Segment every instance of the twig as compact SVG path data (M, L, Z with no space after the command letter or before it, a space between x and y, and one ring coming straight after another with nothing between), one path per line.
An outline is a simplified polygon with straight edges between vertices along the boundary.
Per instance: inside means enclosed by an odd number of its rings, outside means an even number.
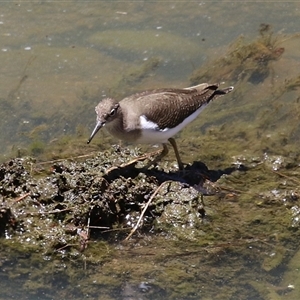
M67 211L71 211L74 209L72 208L64 208L66 209L56 210L51 211L37 212L30 212L26 214L28 215L32 215L30 216L37 215L42 215L55 214Z
M139 226L139 225L141 222L145 213L151 202L163 186L168 183L170 183L173 181L165 181L157 188L148 201L145 206L138 220L138 221L134 227L131 231L129 235L125 238L125 242L126 241L132 236Z
M30 195L30 193L26 193L25 195L21 196L14 201L16 203L21 201Z
M73 159L78 159L87 157L92 156L96 153L92 153L90 154L82 155L74 157L71 157L65 158L49 161L39 162L35 164L39 165L50 164L62 161Z
M272 170L272 172L280 176L288 179L294 182L295 183L299 184L300 182L300 181L296 179L282 173L278 171Z
M109 229L110 227L96 226L92 226L88 225L88 228L91 229Z
M76 244L67 244L63 246L62 247L55 250L56 251L58 252L63 250L69 247L76 246Z
M105 171L105 175L107 175L111 172L117 169L128 167L131 165L133 165L137 163L138 161L142 161L148 158L148 155L146 154L141 156L140 156L128 162L124 163L119 166L113 166L111 167Z
M128 167L128 166L133 165L139 161L142 161L146 159L150 159L151 156L159 154L159 153L163 151L159 150L158 151L154 151L137 157L133 159L128 162L124 163L119 166L113 166L106 170L105 175L107 175L112 171L116 169ZM146 168L147 168L153 164L153 161L152 163L146 166Z
M106 233L118 231L129 231L130 228L114 228L110 229L102 231L102 233Z

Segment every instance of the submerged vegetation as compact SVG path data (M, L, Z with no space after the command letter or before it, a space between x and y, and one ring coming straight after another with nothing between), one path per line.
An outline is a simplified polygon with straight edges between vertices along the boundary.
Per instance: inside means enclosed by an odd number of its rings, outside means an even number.
M245 37L236 39L224 56L195 71L191 77L191 83L225 81L237 87L230 101L217 101L211 106L209 115L201 117L200 123L185 130L180 141L180 150L187 164L183 173L176 170L172 157L147 170L145 161L147 157L141 149L113 146L111 138L103 135L100 142L87 146L86 141L89 133L82 119L94 124L93 107L103 95L103 91L84 89L77 99L79 103L63 111L49 113L42 110L31 115L31 102L19 98L18 91L29 78L26 71L34 59L29 60L18 85L10 92L9 99L1 99L1 139L5 140L12 135L30 146L17 146L14 150L19 158L9 159L0 166L0 221L2 278L12 283L0 297L6 300L13 289L21 294L25 290L30 297L53 299L53 289L57 298L68 299L99 298L99 293L103 299L152 299L164 296L169 299L277 299L297 299L295 265L299 264L299 230L300 210L298 134L299 98L296 92L300 86L299 75L284 79L273 88L274 68L285 54L280 35L274 33L269 25L261 24L257 38L250 41ZM134 91L162 65L162 58L150 57L142 64L127 67L107 87L106 92L115 97L122 97ZM110 41L103 48L111 47L110 31L92 38ZM56 136L57 128L64 127L66 133L62 136ZM127 51L132 45L126 43L124 48L117 51ZM16 115L8 114L17 107Z
M227 81L228 82L247 81L253 84L258 84L264 81L269 76L272 69L272 61L278 60L284 52L284 48L278 46L280 41L278 36L273 33L270 25L266 24L260 24L259 35L255 40L249 42L246 38L242 36L232 43L227 53L219 59L213 62L209 62L209 66L195 70L190 79L192 84L196 84L199 82L210 82L213 80L217 82Z
M223 169L209 169L199 161L186 166L182 174L169 164L161 162L156 168L145 169L144 157L139 151L116 147L113 151L99 153L90 158L79 158L74 161L65 160L41 164L30 158L15 159L0 165L1 201L0 227L2 238L1 253L11 253L2 257L2 269L6 270L5 277L21 285L32 296L50 295L50 289L55 288L58 296L79 299L88 293L93 299L99 291L108 298L112 295L143 295L144 300L165 293L170 298L196 299L199 295L199 282L210 280L210 285L201 288L201 295L214 295L218 300L220 273L233 275L227 279L227 289L221 293L230 299L236 292L244 299L263 299L273 294L292 295L293 289L283 282L277 281L278 273L284 274L283 266L298 252L300 204L298 187L296 158L286 158L278 156L250 157L244 156L234 157L230 164L227 157L222 163L228 167ZM27 255L29 260L23 262L23 269L9 267L14 255ZM61 281L61 275L69 288L61 288L56 281ZM85 277L79 275L82 271L78 263L84 264ZM252 268L252 276L244 270ZM36 268L29 267L29 263L40 267ZM244 283L249 286L247 290L243 289ZM132 259L137 255L143 259ZM184 261L188 256L189 265ZM41 272L50 276L41 276ZM8 294L11 288L5 288Z

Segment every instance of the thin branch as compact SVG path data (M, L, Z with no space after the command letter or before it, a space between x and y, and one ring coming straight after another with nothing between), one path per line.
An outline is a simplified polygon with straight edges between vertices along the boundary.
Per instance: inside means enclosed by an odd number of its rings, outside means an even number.
M140 156L134 159L129 161L129 162L124 163L118 166L113 166L109 168L105 171L105 175L107 175L111 172L117 169L128 167L132 165L135 165L138 161L142 161L148 158L148 155L146 154L141 156Z
M30 193L26 193L25 195L21 196L14 200L15 204L16 203L21 201L30 195Z
M50 164L59 162L72 159L77 159L89 157L95 155L95 153L91 153L91 154L82 155L74 157L71 157L65 158L49 161L39 162L35 164L39 165Z
M57 210L40 212L28 212L27 215L32 215L30 216L37 215L42 215L55 214L68 211L73 211L73 208L64 208L66 209Z
M288 179L294 182L295 183L300 184L300 181L296 179L282 173L278 171L272 170L272 172L280 176Z
M92 229L109 229L110 227L96 226L91 226L89 224L87 228Z
M138 220L138 221L135 226L131 231L129 235L125 238L125 241L129 240L131 236L132 236L139 226L147 209L154 198L165 184L171 183L173 181L165 181L157 188L148 201L145 206Z

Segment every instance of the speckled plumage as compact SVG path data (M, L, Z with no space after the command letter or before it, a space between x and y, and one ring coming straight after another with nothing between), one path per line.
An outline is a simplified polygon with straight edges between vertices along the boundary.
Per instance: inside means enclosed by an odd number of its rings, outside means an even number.
M97 124L88 142L89 143L101 127L105 126L109 133L120 139L132 142L143 143L165 143L174 135L190 122L196 118L202 110L210 101L228 93L232 91L233 87L229 87L224 89L219 89L219 84L210 84L204 83L196 86L182 89L168 88L156 89L134 94L125 98L119 102L110 98L103 99L95 108L97 116ZM173 138L175 146L171 142L175 151L176 144Z

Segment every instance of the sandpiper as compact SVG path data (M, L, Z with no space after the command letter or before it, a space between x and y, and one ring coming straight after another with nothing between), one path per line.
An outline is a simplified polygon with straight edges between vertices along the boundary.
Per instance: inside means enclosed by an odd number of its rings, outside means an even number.
M105 98L97 105L95 109L97 116L96 125L87 143L89 144L95 135L104 125L108 132L119 139L134 143L147 144L163 144L163 149L156 161L168 154L167 140L173 146L179 169L183 169L183 164L180 157L175 140L173 136L177 133L193 120L200 114L210 101L228 93L234 90L232 86L223 89L219 89L219 84L211 84L203 83L198 85L182 89L170 88L165 88L150 90L134 94L118 102L111 98Z

